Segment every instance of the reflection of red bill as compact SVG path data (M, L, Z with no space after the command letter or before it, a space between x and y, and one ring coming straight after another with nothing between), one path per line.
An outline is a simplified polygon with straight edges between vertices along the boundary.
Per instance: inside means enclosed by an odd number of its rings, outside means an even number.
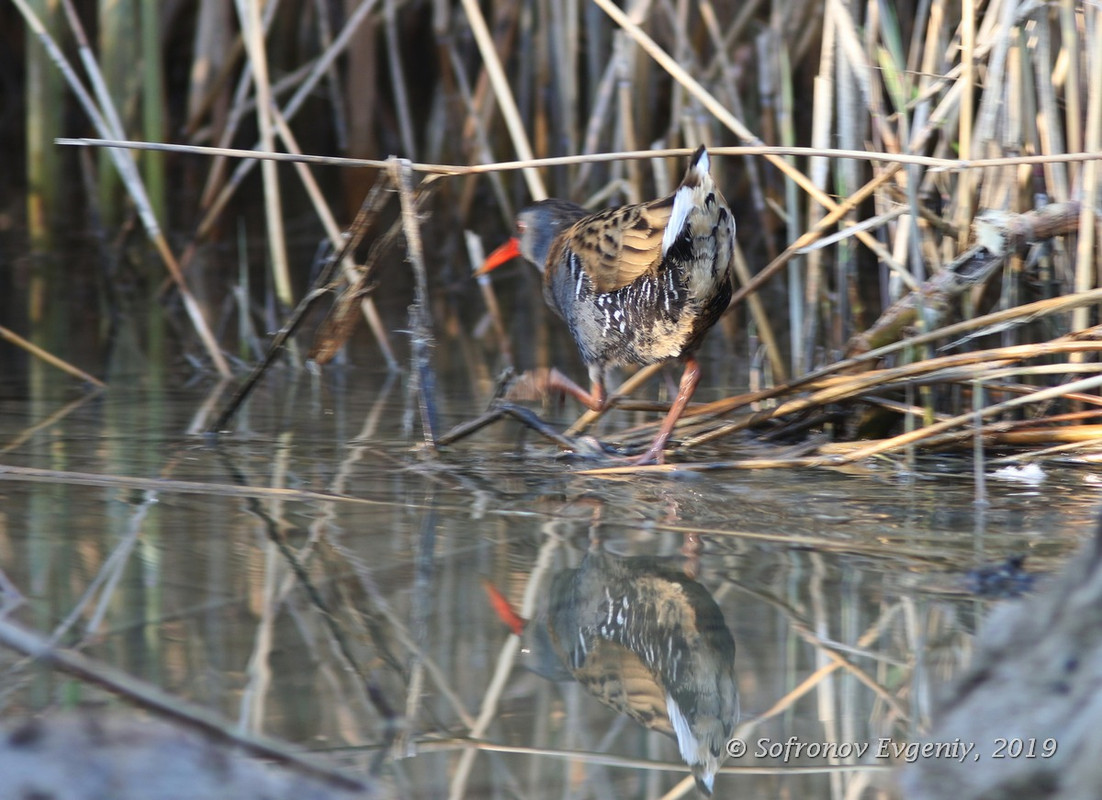
M483 577L482 584L489 597L491 605L498 616L510 629L516 636L521 636L528 622L516 612L506 597L488 580Z

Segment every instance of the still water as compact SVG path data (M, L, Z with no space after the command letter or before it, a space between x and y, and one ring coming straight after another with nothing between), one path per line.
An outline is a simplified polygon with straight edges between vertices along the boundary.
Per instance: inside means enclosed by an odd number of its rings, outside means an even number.
M33 401L11 389L0 392L0 465L0 503L0 569L26 600L12 615L21 623L237 722L246 730L286 740L353 771L375 775L385 797L693 797L694 784L675 741L602 704L548 647L547 618L557 576L582 576L598 587L622 582L692 595L698 619L722 620L734 640L741 723L734 733L746 754L725 760L715 783L716 797L895 797L891 766L924 731L943 685L969 657L972 639L995 599L976 595L973 569L1025 554L1029 573L1052 571L1089 532L1097 494L1095 475L1085 470L1049 471L1038 485L990 477L988 506L976 506L970 465L950 457L920 461L911 474L884 460L857 472L761 470L609 480L578 475L580 466L507 421L433 456L403 427L406 381L362 367L329 367L320 378L283 368L268 376L235 423L234 432L214 442L195 434L227 396L207 380L142 375L114 379L106 391L88 395L70 379L44 373ZM61 674L1 655L4 716L103 701L103 694ZM487 401L459 380L437 386L446 427L475 415ZM489 599L488 583L530 622L518 641ZM597 647L592 629L578 635L583 657ZM746 455L746 441L725 444L724 457ZM550 410L557 422L569 421L570 407Z

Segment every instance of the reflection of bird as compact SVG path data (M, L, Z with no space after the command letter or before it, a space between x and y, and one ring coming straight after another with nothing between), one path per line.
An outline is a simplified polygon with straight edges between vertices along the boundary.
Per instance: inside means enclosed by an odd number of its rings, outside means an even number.
M734 669L735 644L717 603L703 586L666 562L648 557L619 558L600 552L590 552L578 568L557 573L552 585L547 625L552 645L568 672L603 703L642 724L676 739L683 760L689 763L699 788L710 796L726 744L740 715Z
M731 296L730 274L735 228L732 214L709 172L709 159L703 146L697 150L678 189L668 198L590 213L574 203L553 199L537 203L521 211L517 220L517 235L492 253L477 273L484 274L520 254L543 272L544 297L550 307L564 319L587 366L593 388L589 393L553 369L537 379L537 388L544 392L559 390L569 392L590 408L599 411L608 403L603 379L606 368L627 364L652 364L683 356L685 367L678 393L653 443L636 463L662 462L663 449L678 419L694 393L701 372L692 352L726 308Z

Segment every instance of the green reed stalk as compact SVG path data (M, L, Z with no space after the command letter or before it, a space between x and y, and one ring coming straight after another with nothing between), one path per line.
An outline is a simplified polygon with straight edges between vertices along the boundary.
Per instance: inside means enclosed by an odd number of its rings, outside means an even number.
M58 214L57 203L61 185L61 169L57 149L52 145L53 140L61 131L61 116L65 106L63 81L51 64L51 58L40 48L30 44L26 49L26 116L25 125L27 148L27 207L28 229L32 249L41 252L49 250L51 245L51 223ZM58 26L58 13L51 0L29 0L30 4L40 16L46 29L54 34Z
M160 34L160 12L162 4L159 0L141 0L140 15L142 66L142 129L146 141L164 141L166 137L164 110L166 101L164 95L164 80ZM143 170L147 193L156 217L167 223L165 160L163 154L149 153L142 156Z

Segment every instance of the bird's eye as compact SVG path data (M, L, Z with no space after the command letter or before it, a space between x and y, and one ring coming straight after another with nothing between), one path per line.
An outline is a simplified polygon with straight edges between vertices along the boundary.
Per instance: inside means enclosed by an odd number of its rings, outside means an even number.
M516 225L516 232L518 236L523 236L527 229L527 223L522 220L517 220Z

